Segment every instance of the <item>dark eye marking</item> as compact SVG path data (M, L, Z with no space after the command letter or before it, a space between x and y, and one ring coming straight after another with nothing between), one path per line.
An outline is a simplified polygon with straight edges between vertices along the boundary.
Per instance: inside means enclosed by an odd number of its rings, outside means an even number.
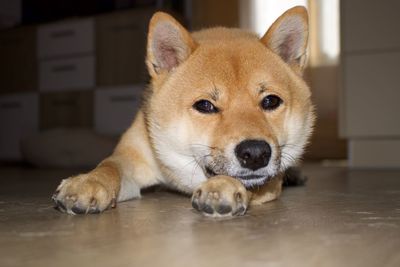
M219 109L213 105L210 101L202 99L197 101L193 104L193 108L199 112L202 113L207 114L214 113L218 113L219 111Z
M264 97L260 104L263 109L267 111L271 111L277 109L283 102L283 100L279 97L275 95L269 95L265 97Z

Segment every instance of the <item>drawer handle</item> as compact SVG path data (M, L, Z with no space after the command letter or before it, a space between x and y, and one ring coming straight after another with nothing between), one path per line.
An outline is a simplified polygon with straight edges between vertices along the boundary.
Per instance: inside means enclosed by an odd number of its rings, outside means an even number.
M76 65L62 65L58 66L54 66L52 69L53 72L66 72L75 71L77 69Z
M20 102L13 101L15 102L9 102L1 103L0 106L1 109L17 109L22 107L22 106Z
M139 28L139 26L135 24L128 24L124 25L116 25L112 27L112 31L118 32L127 31L138 30Z
M75 31L70 29L66 29L68 30L63 30L57 31L50 33L50 37L55 39L59 38L63 38L70 37L75 35Z
M52 102L53 106L77 106L77 104L76 100L64 99L56 99L58 100L53 100Z
M134 96L112 96L109 98L111 102L136 102L137 98Z

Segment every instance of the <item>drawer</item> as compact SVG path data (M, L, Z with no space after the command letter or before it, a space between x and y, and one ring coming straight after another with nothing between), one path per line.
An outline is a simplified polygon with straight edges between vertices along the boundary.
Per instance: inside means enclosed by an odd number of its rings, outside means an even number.
M24 91L32 91L37 90L38 86L36 52L36 27L22 27L10 30L0 32L0 93L12 93Z
M93 91L75 91L73 92L41 93L40 97L40 129L48 129L62 127L93 127Z
M90 88L94 87L95 83L95 60L93 56L85 56L87 57L82 57L41 61L39 65L39 87L42 92L66 90L72 90Z
M102 88L95 91L95 116L94 114L95 129L97 133L111 135L118 135L122 133L131 125L136 114L140 107L141 99L144 87L144 85L140 84L135 86L111 88Z
M97 68L97 85L102 86L124 85L139 83L147 81L147 71L145 65L147 27L151 16L154 10L150 9L137 9L126 12L120 12L113 14L100 16L96 20L96 46Z
M12 161L15 160L21 160L22 158L20 150L20 143L21 139L30 135L38 132L39 125L38 120L39 113L38 94L32 93L23 93L16 95L5 95L0 97L0 122L1 126L0 137L0 160Z
M37 54L40 59L46 59L55 57L77 55L92 53L94 50L94 23L93 19L80 20L51 24L39 27L38 32L38 37Z

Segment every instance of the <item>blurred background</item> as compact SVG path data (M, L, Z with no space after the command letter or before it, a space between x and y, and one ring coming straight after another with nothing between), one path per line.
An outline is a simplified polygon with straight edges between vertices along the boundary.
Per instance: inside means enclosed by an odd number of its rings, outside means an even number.
M149 79L144 63L147 27L151 15L157 10L168 11L191 30L215 26L240 27L254 31L262 35L276 18L287 9L296 5L308 6L310 22L309 62L304 77L312 89L318 117L314 135L305 157L305 161L316 161L326 164L344 165L354 168L400 168L400 158L396 152L400 150L400 107L397 103L400 95L400 43L399 30L400 18L397 13L400 2L393 0L374 1L369 0L217 0L48 0L0 0L0 161L2 165L21 164L43 167L91 167L110 154L122 132L127 129L140 105L142 91Z

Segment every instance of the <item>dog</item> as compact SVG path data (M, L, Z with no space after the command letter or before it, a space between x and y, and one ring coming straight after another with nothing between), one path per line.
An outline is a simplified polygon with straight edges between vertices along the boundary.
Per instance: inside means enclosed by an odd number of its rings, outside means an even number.
M85 214L98 213L116 206L117 202L140 197L140 189L161 184L191 195L192 207L206 216L222 217L244 215L250 204L260 204L277 199L281 194L284 174L290 167L295 166L302 155L311 134L315 118L310 91L302 76L306 61L308 33L308 14L304 7L298 6L288 10L277 19L262 37L244 30L218 27L190 33L170 15L160 12L154 13L149 25L146 62L151 79L143 105L130 128L125 132L112 155L104 160L92 171L62 180L52 198L59 210L71 214Z

